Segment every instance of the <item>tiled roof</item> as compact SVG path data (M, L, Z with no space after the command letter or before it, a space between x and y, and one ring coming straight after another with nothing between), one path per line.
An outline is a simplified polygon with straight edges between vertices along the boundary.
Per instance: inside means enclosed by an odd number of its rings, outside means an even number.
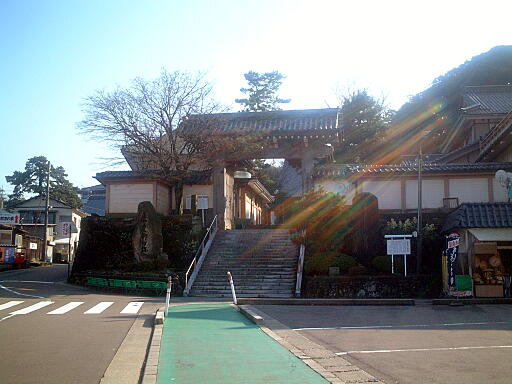
M436 159L436 162L442 163L449 159L453 161L469 153L480 150L479 149L479 143L477 142L475 143L469 144L455 149L455 150L449 152L440 156Z
M478 228L501 227L512 227L512 203L465 203L462 204L448 216L442 229L443 232L447 232L455 229L464 228Z
M512 85L495 85L493 86L470 86L466 87L463 96L463 102L462 111L467 115L494 114L506 114L512 111Z
M78 191L81 193L93 192L100 191L105 191L105 186L104 186L100 184L98 185L87 187L82 188Z
M95 177L100 182L108 180L117 179L132 179L163 180L163 172L156 170L142 170L136 171L132 170L130 171L109 171L97 173ZM211 173L210 169L205 171L189 171L187 176L183 179L185 184L197 184L208 183L211 178Z
M326 165L318 167L314 170L314 175L318 177L327 176L347 176L352 174L371 175L397 174L398 173L403 174L414 173L418 173L418 166L414 164L410 165L371 165L349 164L342 164L338 165ZM506 170L512 170L512 162L502 162L498 163L476 163L454 164L449 164L427 163L422 166L422 170L424 174L441 173L466 173L486 171L493 172L501 169Z
M105 202L106 198L104 195L100 196L96 196L92 195L94 196L89 197L87 201L82 208L83 211L89 214L95 214L100 216L104 216L105 214Z
M218 132L223 133L262 133L276 135L280 135L307 134L313 132L317 135L335 135L338 128L338 109L332 108L326 109L291 110L279 111L251 112L224 113L216 114L212 117L219 119L219 125Z

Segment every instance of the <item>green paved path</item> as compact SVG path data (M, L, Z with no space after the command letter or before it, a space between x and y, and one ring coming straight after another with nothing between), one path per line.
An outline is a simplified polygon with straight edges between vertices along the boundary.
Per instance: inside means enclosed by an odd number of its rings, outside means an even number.
M165 319L161 348L157 382L161 384L174 383L186 384L217 383L296 383L307 384L326 383L328 382L291 353L265 334L254 324L228 304L189 304L171 307L169 317Z

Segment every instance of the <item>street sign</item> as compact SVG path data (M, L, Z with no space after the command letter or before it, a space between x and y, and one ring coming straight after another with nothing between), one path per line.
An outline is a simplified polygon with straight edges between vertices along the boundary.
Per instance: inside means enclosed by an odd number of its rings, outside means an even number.
M19 224L19 214L11 213L0 213L0 224L4 224L11 225Z
M411 252L410 239L394 239L390 240L387 240L387 254L390 255L407 255L411 254Z

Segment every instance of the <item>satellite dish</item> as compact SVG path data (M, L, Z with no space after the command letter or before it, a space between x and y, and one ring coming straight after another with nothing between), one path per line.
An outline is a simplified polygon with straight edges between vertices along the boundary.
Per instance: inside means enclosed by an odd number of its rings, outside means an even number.
M498 170L495 175L495 178L498 182L501 185L507 190L507 194L509 201L510 202L512 198L512 173L504 171L505 170Z
M512 183L512 173L507 172L503 170L498 170L495 175L495 178L499 183L501 185L505 188L509 189Z

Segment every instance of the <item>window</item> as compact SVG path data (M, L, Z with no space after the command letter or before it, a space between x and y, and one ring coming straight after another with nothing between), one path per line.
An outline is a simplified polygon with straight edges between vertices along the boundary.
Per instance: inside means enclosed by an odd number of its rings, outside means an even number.
M45 222L45 212L43 211L20 211L20 213L21 219L23 224L44 224ZM49 224L56 224L56 212L49 212Z
M59 222L71 222L72 220L70 214L69 216L67 215L60 215L59 218Z
M196 195L197 203L197 209L208 209L209 202L208 199L208 195ZM192 196L187 196L185 202L185 209L187 210L191 210L192 208Z
M12 244L12 231L10 230L0 230L0 244Z
M198 200L197 207L199 209L208 209L209 203L208 199L208 195L199 195L197 196Z

